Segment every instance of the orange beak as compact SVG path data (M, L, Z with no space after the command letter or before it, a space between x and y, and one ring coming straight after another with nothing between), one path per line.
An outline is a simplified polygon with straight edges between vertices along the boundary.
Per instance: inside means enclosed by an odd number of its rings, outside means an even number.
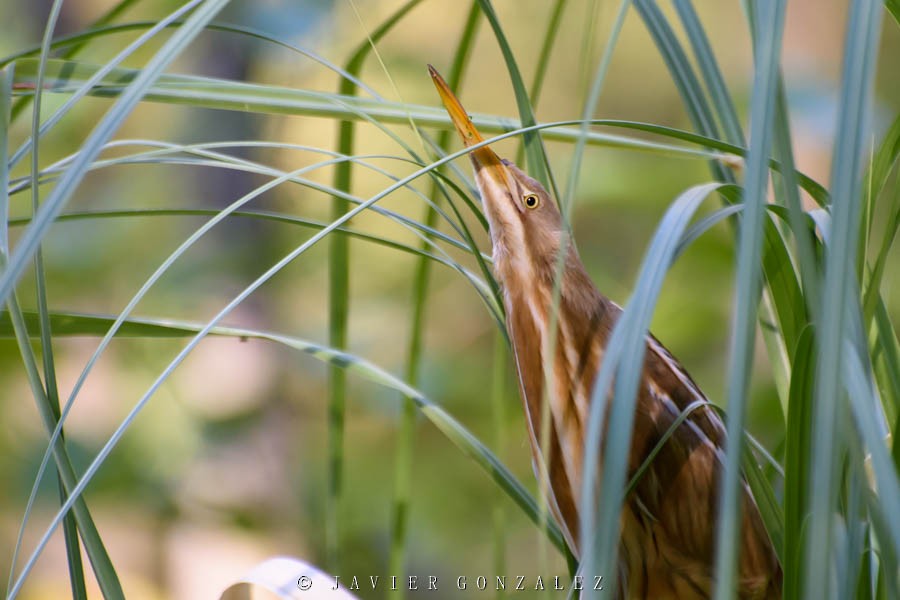
M439 73L429 64L428 69L439 95L465 146L470 147L485 140L475 127L467 112ZM497 168L504 166L499 156L486 145L472 151L470 155L475 167L476 171L485 171L494 179L503 180L502 173L503 169Z

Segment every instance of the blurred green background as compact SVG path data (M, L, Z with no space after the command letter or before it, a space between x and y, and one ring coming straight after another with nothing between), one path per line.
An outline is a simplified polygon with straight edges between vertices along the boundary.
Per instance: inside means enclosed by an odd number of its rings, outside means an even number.
M209 598L268 555L290 554L325 566L324 525L327 484L326 368L312 358L258 341L207 338L153 398L85 493L129 598ZM503 509L507 574L565 574L564 562L549 545L546 564L538 551L540 535L496 485L429 424L420 420L415 436L408 573L450 581L460 575L493 575L493 512ZM700 160L614 149L587 149L572 221L580 253L598 287L619 303L627 302L647 242L668 204L685 188L709 179L708 166ZM424 363L419 387L491 446L530 489L534 489L530 453L511 364L507 360L506 444L494 446L489 394L497 327L472 289L456 272L436 266L427 306ZM159 263L204 220L162 216L58 223L44 243L51 309L116 315ZM340 508L340 576L386 575L396 434L401 405L398 393L349 376L344 502ZM682 362L714 402L724 396L733 278L733 231L721 224L693 245L669 273L652 331ZM261 272L312 234L309 229L233 217L213 231L171 270L139 306L136 314L204 322ZM798 168L819 181L827 183L847 2L796 0L789 3L783 62L791 106ZM349 351L402 376L410 320L414 257L355 240L351 244ZM91 172L67 209L136 208L222 208L266 180L251 174L203 167L141 164ZM185 341L118 338L92 373L67 422L67 442L80 471ZM387 72L371 57L361 79L389 100L438 106L425 63L447 71L469 6L467 2L423 1L377 45ZM210 110L143 102L115 137L192 143L222 140L263 140L335 149L338 123L335 119ZM340 63L402 2L370 1L234 1L217 20L256 28ZM21 517L46 442L14 340L1 339L0 355L0 573L7 573ZM643 24L634 13L628 15L596 116L650 122L691 129L676 90ZM232 33L204 32L169 70L334 93L338 76L291 51ZM269 282L226 320L233 325L269 330L326 343L328 309L327 244L320 244ZM616 7L612 2L568 1L536 112L540 122L578 118ZM700 2L699 10L738 106L748 104L753 63L744 18L738 2ZM516 117L515 102L497 44L484 23L459 94L469 111ZM533 73L551 3L535 0L498 0L494 3L527 82ZM50 5L46 0L4 0L0 5L0 56L39 44ZM758 344L749 428L773 453L783 437L783 417L763 346ZM86 98L44 139L39 159L44 166L73 152L110 104L108 99ZM886 19L882 36L875 132L900 109L899 29ZM252 207L329 221L331 197L286 184L254 201ZM25 589L25 599L69 596L62 536L58 532ZM63 399L98 342L95 338L57 338L55 349ZM57 35L82 30L114 3L108 0L72 0L64 5ZM291 171L318 159L308 152L240 148L235 154ZM30 550L59 505L54 481L47 478L25 540ZM401 154L396 144L375 127L359 122L355 154ZM382 217L366 214L354 220L355 228L416 245L416 238ZM137 34L125 33L83 49L80 60L102 63ZM417 220L425 215L423 201L406 191L392 194L381 204ZM137 3L120 20L154 19L174 9L179 2L149 0ZM353 190L366 199L391 181L356 168ZM900 258L895 250L886 271L884 295L895 320L900 316L900 299L892 291ZM549 143L556 179L564 183L572 151L571 144ZM399 177L415 170L392 160L372 160ZM34 307L32 279L26 278L19 287L22 305ZM13 196L12 217L30 215L27 196ZM138 68L161 42L154 41L126 63ZM26 139L30 117L14 122L13 141ZM421 148L409 127L392 126L410 145ZM497 143L498 153L513 158L518 141ZM43 100L47 115L64 100L49 93ZM312 179L330 184L333 169L314 170ZM429 597L454 597L452 589ZM29 173L21 164L12 177Z

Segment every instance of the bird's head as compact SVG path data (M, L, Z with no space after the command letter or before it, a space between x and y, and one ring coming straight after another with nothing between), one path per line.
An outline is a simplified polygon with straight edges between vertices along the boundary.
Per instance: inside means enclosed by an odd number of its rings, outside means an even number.
M506 281L516 272L534 282L552 277L553 267L563 236L568 235L555 202L541 184L526 174L509 160L502 159L487 146L481 146L470 153L486 216L489 223L496 269ZM468 147L484 141L461 104L437 71L429 65L429 71L444 104L464 144Z

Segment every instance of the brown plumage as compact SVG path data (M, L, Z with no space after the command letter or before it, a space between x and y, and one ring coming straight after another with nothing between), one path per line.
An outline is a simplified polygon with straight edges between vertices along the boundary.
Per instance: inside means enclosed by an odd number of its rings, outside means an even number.
M539 183L485 146L470 153L490 230L495 275L502 287L509 335L512 342L534 460L548 459L551 509L576 555L579 549L579 519L577 503L582 479L582 460L591 393L608 338L622 310L598 291L585 271L554 201ZM691 413L662 448L623 506L619 560L619 596L625 598L679 599L710 598L713 587L716 514L726 428L715 411L705 405ZM648 335L646 359L638 394L628 469L633 474L681 412L692 403L706 398L682 367L656 339ZM743 495L738 594L742 598L781 598L781 571L757 507L745 483ZM435 69L429 68L442 99L466 146L483 141L467 114ZM567 252L562 281L554 356L546 357L557 255L564 240ZM539 443L546 371L553 372L553 387L546 395L550 405L549 448L543 453Z

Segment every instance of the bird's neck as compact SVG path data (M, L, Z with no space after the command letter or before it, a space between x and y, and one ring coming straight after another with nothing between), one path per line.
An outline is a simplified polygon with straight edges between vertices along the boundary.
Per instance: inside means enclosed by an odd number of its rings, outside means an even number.
M498 275L503 288L508 330L515 352L523 396L528 404L535 404L544 392L545 379L550 376L556 380L550 392L555 396L574 399L583 393L589 394L602 349L619 309L598 291L575 254L574 261L568 261L562 273L558 302L554 298L554 280L552 272L534 272L524 277L520 269L510 269Z
M554 316L554 284L553 271L532 272L526 279L522 270L512 268L512 263L494 260L498 278L503 286L508 330L513 347L530 437L536 461L549 457L548 471L551 478L571 492L567 497L554 486L557 506L563 514L575 514L574 507L565 504L573 501L581 484L581 458L583 454L583 436L593 384L618 307L601 295L591 281L574 250L564 267L558 304ZM569 535L575 538L577 523L565 523ZM542 431L543 415L551 415L548 428ZM550 404L549 412L542 408L546 401Z

